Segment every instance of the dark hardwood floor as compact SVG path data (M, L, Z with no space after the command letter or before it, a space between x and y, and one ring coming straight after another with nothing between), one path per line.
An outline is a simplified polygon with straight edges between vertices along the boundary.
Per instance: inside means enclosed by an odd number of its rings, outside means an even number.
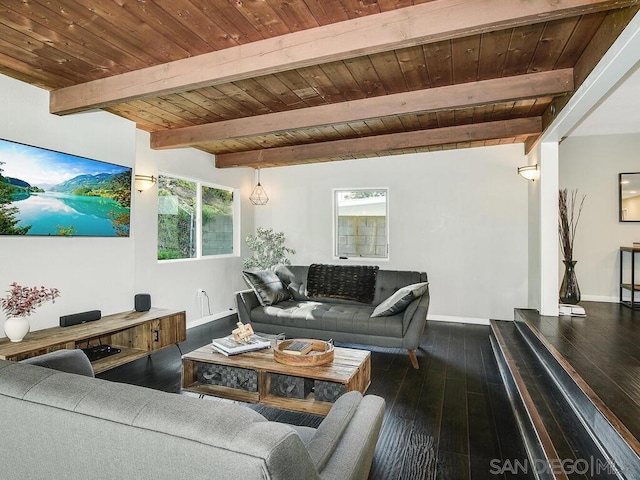
M489 326L483 326L435 322L428 322L419 353L420 370L412 369L406 351L372 347L372 382L367 393L382 396L386 401L386 413L369 478L378 480L441 479L530 478L520 472L511 478L496 472L517 461L523 462L526 456L489 341ZM169 348L132 363L101 374L100 378L139 385L174 393L180 393L180 354L177 348ZM186 342L180 345L184 353L209 343L211 338L228 334L234 324L235 317L189 329ZM321 422L322 417L286 412L261 406L249 405L271 420L315 427Z

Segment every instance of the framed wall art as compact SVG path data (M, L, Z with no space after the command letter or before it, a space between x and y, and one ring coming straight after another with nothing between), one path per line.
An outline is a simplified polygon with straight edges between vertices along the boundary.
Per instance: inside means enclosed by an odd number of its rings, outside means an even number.
M132 168L0 139L0 235L49 236L83 236L128 237L130 230L130 214L132 183Z

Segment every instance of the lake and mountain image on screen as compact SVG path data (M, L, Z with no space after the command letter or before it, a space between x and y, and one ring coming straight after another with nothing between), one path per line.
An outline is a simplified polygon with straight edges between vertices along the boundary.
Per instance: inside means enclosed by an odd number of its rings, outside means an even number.
M0 139L0 235L53 236L130 236L131 168L62 153Z

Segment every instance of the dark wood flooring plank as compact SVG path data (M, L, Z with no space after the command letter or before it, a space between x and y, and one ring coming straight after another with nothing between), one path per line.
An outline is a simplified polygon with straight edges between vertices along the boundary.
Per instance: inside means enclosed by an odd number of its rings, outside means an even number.
M395 414L397 410L407 415L407 410L401 403L405 397L399 397L400 391L410 366L408 356L403 353L398 353L395 360L387 371L382 374L380 381L372 382L368 392L385 398L386 404L385 418L374 456L374 461L368 478L383 480L397 478L402 466L404 449L406 448L408 437L407 432L410 432L413 421L412 414L410 419L405 419ZM376 460L384 457L384 462Z
M447 377L445 384L444 401L440 431L439 452L446 452L468 456L469 452L469 437L468 432L469 426L467 413L466 390L466 385L464 380Z
M445 370L430 370L426 369L424 374L422 387L416 396L418 400L416 407L412 429L408 441L408 446L405 452L401 471L400 478L421 479L428 479L435 478L437 459L437 449L444 398ZM442 342L448 342L448 337L432 337Z
M500 457L492 458L483 458L472 456L470 459L470 476L471 480L491 480L504 479L504 475L499 468Z
M475 325L465 325L464 334L464 344L465 364L467 391L488 395L487 378L482 353L482 345L487 342L488 333L486 327Z
M471 392L467 392L467 398L469 422L469 450L476 459L490 460L496 458L500 458L501 455L498 434L495 427L491 403L489 395L479 394ZM486 466L487 470L489 465L487 460Z
M464 351L464 334L465 324L452 324L451 329L447 359L447 378L465 379L466 373L466 365Z
M414 431L413 427L422 389L425 382L425 370L410 369L408 365L403 368L405 373L397 395L387 418L389 422L385 422L388 437L393 439L392 443L382 446L389 452L387 459L392 452L404 452L404 455L393 455L392 465L377 466L372 470L377 478L396 478L401 479L406 478L402 473L403 466L406 462L408 453L417 451L418 455L412 455L411 461L416 467L421 468L423 462L435 457L435 451L430 457L427 450L427 456L421 455L423 445L427 448L433 443L433 437L426 433L419 435L417 431L412 435L407 433Z
M428 322L425 335L430 337L433 341L428 352L429 362L426 369L446 372L447 368L447 361L451 329L451 324L439 322Z
M439 452L436 478L439 480L464 480L470 478L469 460L468 456L447 452Z
M413 429L409 437L408 445L405 451L403 464L398 479L427 480L435 479L437 470L437 438L432 435L427 434L425 430L421 429Z

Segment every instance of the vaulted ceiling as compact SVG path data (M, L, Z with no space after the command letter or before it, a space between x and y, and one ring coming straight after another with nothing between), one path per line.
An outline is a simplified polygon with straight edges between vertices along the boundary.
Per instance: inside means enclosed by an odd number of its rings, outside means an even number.
M636 0L57 0L0 0L0 73L49 90L51 112L63 116L99 108L134 121L139 128L150 132L152 148L194 147L216 155L216 167L264 167L510 143L523 143L528 150L561 109L640 8Z

